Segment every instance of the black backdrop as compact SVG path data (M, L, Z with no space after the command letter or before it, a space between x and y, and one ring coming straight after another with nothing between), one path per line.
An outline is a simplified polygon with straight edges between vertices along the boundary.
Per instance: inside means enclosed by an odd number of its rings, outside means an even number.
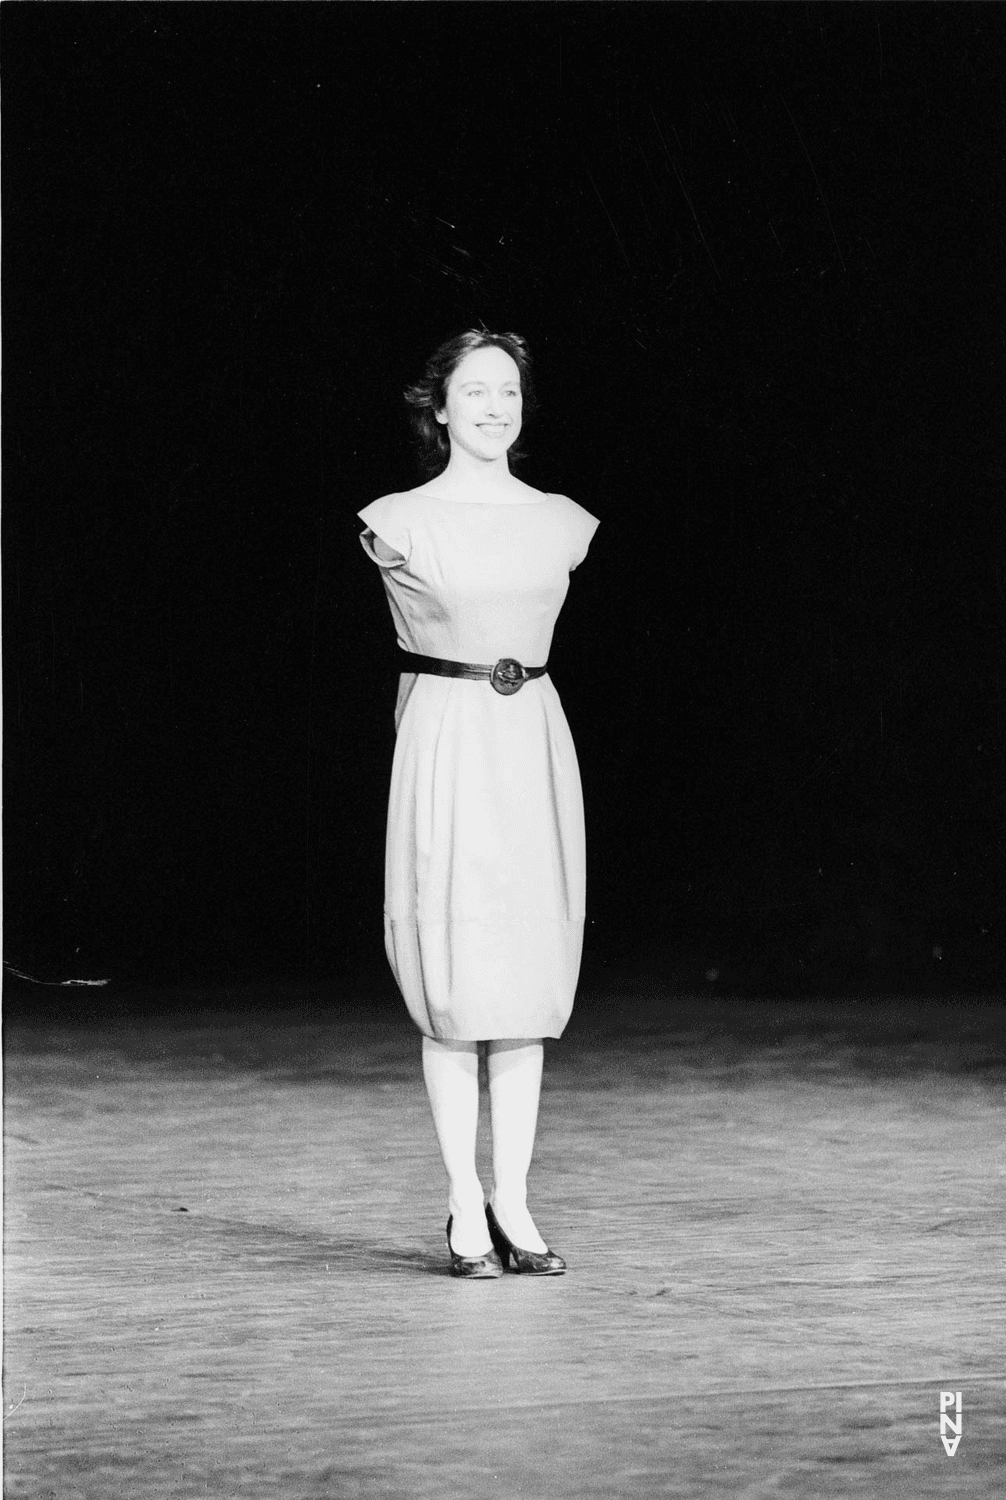
M523 331L536 353L543 405L529 430L529 481L571 494L603 520L588 561L575 577L551 661L582 758L590 842L588 971L648 971L677 985L752 992L996 987L1001 905L1002 530L1003 8L989 5L141 4L3 6L5 240L6 936L8 962L40 979L98 976L159 982L343 975L380 964L383 833L396 653L379 581L358 545L355 511L374 496L417 483L400 393L434 341L473 322Z

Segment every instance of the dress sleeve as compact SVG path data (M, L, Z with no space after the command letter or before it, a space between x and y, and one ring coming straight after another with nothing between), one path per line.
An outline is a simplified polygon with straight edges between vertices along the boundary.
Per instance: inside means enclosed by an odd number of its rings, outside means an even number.
M563 497L567 510L567 532L570 556L569 567L572 572L585 558L592 538L600 522L583 508L567 497Z
M385 568L401 566L410 559L412 543L407 522L399 496L389 495L374 501L358 513L367 529L359 536L364 549L374 562ZM375 536L400 555L397 559L390 560L380 557L374 549L373 542Z

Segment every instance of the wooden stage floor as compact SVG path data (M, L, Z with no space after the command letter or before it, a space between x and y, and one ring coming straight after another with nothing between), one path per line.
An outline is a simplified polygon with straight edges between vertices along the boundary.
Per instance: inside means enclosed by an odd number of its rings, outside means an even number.
M171 994L100 1024L7 1023L6 1496L19 1500L158 1500L168 1496L276 1500L584 1500L588 1497L880 1497L897 1500L1006 1495L1002 1008L991 1002L717 1003L622 989L584 1000L564 1041L549 1045L532 1204L546 1239L570 1261L566 1277L461 1283L446 1275L444 1186L421 1082L417 1038L397 1006L337 1010L318 992L293 1010L234 993L200 1016ZM962 1391L962 1440L950 1457L939 1439L942 1390Z

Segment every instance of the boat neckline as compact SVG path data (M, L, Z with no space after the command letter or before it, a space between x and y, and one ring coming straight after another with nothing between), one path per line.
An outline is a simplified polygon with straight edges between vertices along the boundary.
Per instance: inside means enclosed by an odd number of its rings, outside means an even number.
M437 500L443 503L466 506L473 506L478 505L493 506L524 507L538 505L546 502L555 496L545 493L535 500L458 500L424 491L418 493L418 497Z

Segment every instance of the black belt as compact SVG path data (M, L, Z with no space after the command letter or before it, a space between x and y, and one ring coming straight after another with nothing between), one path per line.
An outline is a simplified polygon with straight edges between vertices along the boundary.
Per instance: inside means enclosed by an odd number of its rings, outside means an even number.
M489 681L494 690L504 696L509 696L519 691L525 681L542 676L547 672L547 665L528 668L513 658L501 658L492 666L429 657L407 651L403 670L447 677Z

